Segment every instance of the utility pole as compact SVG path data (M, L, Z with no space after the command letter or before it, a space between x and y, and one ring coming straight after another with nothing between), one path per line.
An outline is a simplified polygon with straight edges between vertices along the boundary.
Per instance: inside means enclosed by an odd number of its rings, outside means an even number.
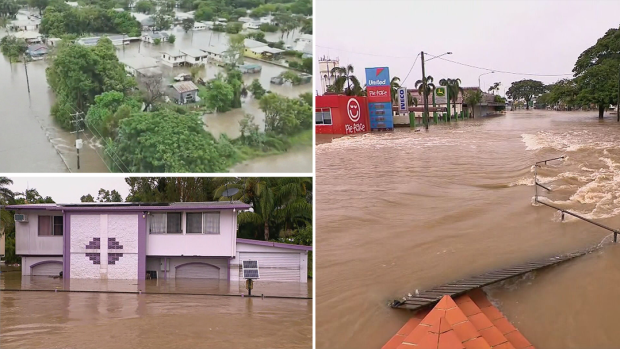
M422 77L423 88L424 110L425 125L425 129L428 130L429 126L429 111L428 107L427 90L427 85L425 73L425 66L424 53L422 50L421 55Z
M82 124L84 120L83 113L81 112L77 112L73 114L71 114L73 117L72 123L73 123L75 127L75 131L74 131L70 133L76 133L76 139L77 161L77 168L79 171L80 167L80 150L82 147L82 141L80 137L80 132L81 132L85 131L82 129Z
M618 94L616 110L617 114L617 121L620 122L620 68L619 70L619 79Z
M24 55L23 56L25 71L27 82L28 93L30 94L29 79L27 68L27 57L28 56Z

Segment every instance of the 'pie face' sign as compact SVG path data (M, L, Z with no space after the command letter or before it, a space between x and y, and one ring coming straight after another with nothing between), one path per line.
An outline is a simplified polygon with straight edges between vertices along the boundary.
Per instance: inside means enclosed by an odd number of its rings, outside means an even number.
M350 119L353 123L355 123L359 121L361 115L361 111L359 103L356 99L353 98L349 99L349 100L347 104L347 112Z

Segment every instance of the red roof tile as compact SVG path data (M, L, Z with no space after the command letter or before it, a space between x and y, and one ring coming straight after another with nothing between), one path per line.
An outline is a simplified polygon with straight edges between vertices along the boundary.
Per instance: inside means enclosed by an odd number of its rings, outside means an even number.
M502 349L534 349L531 344L501 313L486 297L485 293L478 289L454 299L447 295L442 298L432 310L418 313L412 318L384 345L382 349Z

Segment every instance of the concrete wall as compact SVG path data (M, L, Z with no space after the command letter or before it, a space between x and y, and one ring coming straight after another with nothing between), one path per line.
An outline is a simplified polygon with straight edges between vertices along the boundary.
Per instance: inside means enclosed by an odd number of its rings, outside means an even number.
M237 243L237 249L235 258L231 260L230 266L231 272L231 281L244 281L239 279L239 271L241 267L240 254L244 252L255 252L276 254L277 253L298 253L300 260L300 267L301 269L299 282L303 283L307 283L308 261L308 252L303 250L299 250L270 246L264 246L242 243Z
M15 226L16 232L16 255L54 255L63 256L63 236L38 236L38 215L49 215L62 216L62 212L36 211L24 211L16 213L28 215L28 222L22 223L16 222Z
M138 216L136 212L126 214L72 214L70 220L71 224L70 239L70 278L113 279L138 279Z
M231 257L235 255L236 237L237 232L236 215L232 210L224 210L220 212L220 234L185 234L186 222L185 214L182 214L181 226L183 231L183 234L149 234L147 229L146 256L220 256Z
M49 261L56 261L63 262L63 260L62 256L52 257L29 256L26 256L21 258L22 269L21 268L22 274L22 275L26 276L31 275L31 265L39 263Z

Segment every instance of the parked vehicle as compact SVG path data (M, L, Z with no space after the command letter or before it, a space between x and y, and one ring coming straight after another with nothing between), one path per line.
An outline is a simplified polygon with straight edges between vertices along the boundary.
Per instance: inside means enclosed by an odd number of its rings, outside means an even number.
M175 77L174 78L175 81L191 81L191 76L192 75L183 73L181 74L180 74Z

